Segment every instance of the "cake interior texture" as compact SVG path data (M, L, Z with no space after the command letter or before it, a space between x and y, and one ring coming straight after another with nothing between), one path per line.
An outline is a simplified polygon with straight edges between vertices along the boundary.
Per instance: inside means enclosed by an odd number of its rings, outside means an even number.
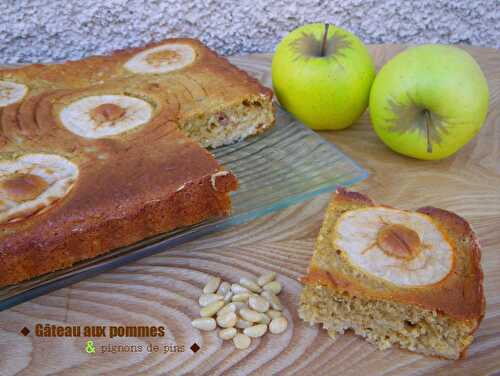
M334 196L327 210L307 275L302 280L304 287L300 300L299 315L306 323L322 325L332 338L350 329L381 349L386 349L394 345L419 353L451 359L464 358L466 350L473 340L473 335L484 315L484 299L479 247L474 234L466 221L455 214L444 210L428 207L404 213L410 215L414 213L427 215L442 229L453 244L454 252L452 268L445 278L433 284L408 287L388 282L356 266L341 248L332 239L340 218L345 214L361 208L378 207L368 197L361 194L340 189ZM363 232L362 228L351 229L353 233Z
M273 124L274 120L273 106L266 96L258 95L236 101L236 103L213 109L205 113L198 113L183 120L179 125L179 129L190 138L196 141L204 147L211 148L215 148L241 141L251 135L259 133Z
M311 286L306 286L303 292L300 308L300 317L304 320L311 323L320 323L333 339L338 334L342 334L347 330L351 330L382 350L398 345L402 348L427 355L440 356L451 359L458 359L463 348L469 346L473 339L471 333L477 324L474 320L456 320L448 316L440 314L436 311L423 309L415 306L387 301L365 299L361 297L352 296L345 292L335 290L318 284Z

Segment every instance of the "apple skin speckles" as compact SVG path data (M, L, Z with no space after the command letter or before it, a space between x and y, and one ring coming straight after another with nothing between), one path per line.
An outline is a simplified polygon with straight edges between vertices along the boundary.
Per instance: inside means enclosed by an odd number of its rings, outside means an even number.
M436 160L445 158L454 154L475 137L483 125L487 115L489 100L488 84L481 69L472 56L462 49L453 46L435 45L422 45L407 49L394 57L382 67L374 81L370 94L370 115L373 128L380 139L390 148L396 152L414 158L426 160Z
M358 120L367 107L370 89L375 76L375 66L368 50L361 40L348 31L333 25L316 23L303 26L289 33L278 45L272 61L272 80L275 93L281 105L307 126L316 130L336 130L348 127Z

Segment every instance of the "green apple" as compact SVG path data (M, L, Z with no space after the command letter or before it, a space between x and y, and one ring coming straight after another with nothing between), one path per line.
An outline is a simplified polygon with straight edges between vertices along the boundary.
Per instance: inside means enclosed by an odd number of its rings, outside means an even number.
M394 57L382 68L374 81L370 96L370 114L374 130L384 143L396 152L419 159L434 160L450 156L461 148L478 133L487 115L489 96L487 82L479 66L469 54L460 48L441 45L421 45L406 50Z
M353 34L343 29L326 24L315 23L306 25L291 32L278 44L272 63L272 77L275 94L283 107L308 126L317 130L343 129L355 122L362 114L368 105L369 91L375 76L375 69L373 61L365 45Z

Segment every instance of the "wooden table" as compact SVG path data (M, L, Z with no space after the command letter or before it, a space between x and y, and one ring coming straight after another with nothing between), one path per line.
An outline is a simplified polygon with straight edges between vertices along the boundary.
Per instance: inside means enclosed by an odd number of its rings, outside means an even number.
M329 196L323 195L313 200L126 266L43 296L0 313L0 375L39 375L43 374L98 375L235 374L334 375L403 374L491 374L500 372L500 52L494 49L466 48L479 62L489 81L491 99L488 120L478 136L456 155L443 161L427 162L410 159L391 152L374 136L367 115L347 130L321 134L359 162L370 172L370 178L356 187L380 202L405 208L433 205L455 211L470 220L482 243L487 312L466 360L453 362L425 357L397 349L381 352L353 335L346 334L333 343L323 330L306 325L298 319L296 311L301 285L296 279L305 273ZM236 281L242 276L256 275L266 270L277 271L285 287L282 297L291 321L288 332L278 336L269 335L254 341L247 351L236 351L231 343L223 343L214 332L203 333L193 329L189 323L198 313L197 298L209 274L216 274L229 281ZM67 325L161 325L168 327L164 338L133 338L95 339L95 346L159 344L161 351L156 353L85 353L85 338L46 338L20 335L18 331L26 325L32 332L36 323ZM250 71L270 86L270 54L232 58L233 62ZM378 67L404 47L391 45L369 46ZM184 346L184 352L163 353L163 345ZM195 354L188 348L195 342L202 348Z

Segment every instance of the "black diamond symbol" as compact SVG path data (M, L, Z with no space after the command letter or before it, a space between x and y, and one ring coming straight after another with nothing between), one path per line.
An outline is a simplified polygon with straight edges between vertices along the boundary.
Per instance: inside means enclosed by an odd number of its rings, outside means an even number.
M200 349L200 346L196 343L195 343L190 347L194 354L195 353Z
M24 327L20 332L22 335L27 336L30 332L30 330L26 327Z

